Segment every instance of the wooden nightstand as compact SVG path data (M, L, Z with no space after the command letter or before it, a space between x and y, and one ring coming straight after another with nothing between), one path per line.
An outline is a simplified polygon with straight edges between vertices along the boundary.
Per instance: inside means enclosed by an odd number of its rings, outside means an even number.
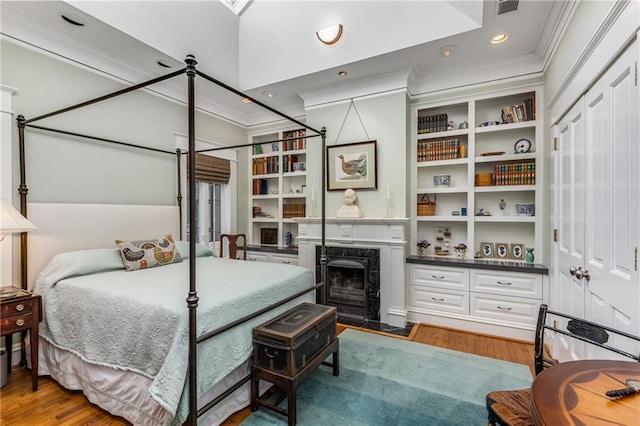
M19 297L7 298L0 301L0 335L5 337L7 353L8 368L7 373L11 373L11 359L12 335L18 332L31 331L31 362L32 384L32 391L36 392L38 385L38 334L41 310L41 298L38 294Z

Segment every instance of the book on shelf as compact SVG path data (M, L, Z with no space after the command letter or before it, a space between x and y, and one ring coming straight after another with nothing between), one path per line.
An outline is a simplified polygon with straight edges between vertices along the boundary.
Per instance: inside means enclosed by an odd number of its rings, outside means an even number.
M505 106L502 109L502 123L516 123L528 121L535 120L535 98L528 98L518 104Z
M448 122L448 116L445 112L445 114L441 114L426 116L418 116L418 134L431 133L439 132L447 130Z
M18 287L12 286L4 286L0 288L0 299L4 300L5 299L27 296L33 295L30 291L22 289Z
M444 140L430 141L418 141L417 154L417 162L440 160L453 159L459 158L459 151L460 139L442 139Z
M536 179L536 172L535 161L528 161L526 162L516 162L496 164L494 168L495 184L497 186L526 185L535 185Z
M282 149L285 151L297 150L301 150L306 149L306 138L305 140L306 132L305 128L298 130L283 132L283 139L286 139L283 143L284 148Z

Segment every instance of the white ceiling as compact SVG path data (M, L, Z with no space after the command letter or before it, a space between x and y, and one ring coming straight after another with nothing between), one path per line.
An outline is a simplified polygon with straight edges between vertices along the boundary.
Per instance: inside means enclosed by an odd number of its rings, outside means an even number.
M15 2L3 0L0 5L3 38L40 48L101 71L126 82L137 83L165 74L168 70L157 65L158 59L180 70L188 53L196 56L198 70L292 116L302 116L306 106L390 88L405 87L414 95L514 76L527 76L542 73L574 6L574 1L520 0L516 11L497 16L498 0L405 1L395 0L323 0L256 0L239 2L241 13L236 15L230 6L216 0L198 1L73 1ZM257 106L240 102L237 96L215 87L200 84L198 88L198 104L200 108L243 125L251 125L275 119ZM315 30L336 23L344 24L344 36L335 46L325 46L316 39ZM184 99L184 80L174 80L153 88L177 99ZM508 42L494 46L488 41L497 32L509 33ZM458 51L450 57L438 56L437 50L446 45L455 45ZM61 13L84 23L83 27L73 27L60 18ZM340 70L348 71L346 77L337 76Z

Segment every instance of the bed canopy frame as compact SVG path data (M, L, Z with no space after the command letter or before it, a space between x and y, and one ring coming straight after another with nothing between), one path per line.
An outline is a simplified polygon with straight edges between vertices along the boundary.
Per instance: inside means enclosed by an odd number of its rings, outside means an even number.
M304 294L318 289L320 302L326 304L327 295L325 285L326 279L327 259L325 243L325 205L326 181L324 177L326 166L326 127L318 130L273 108L234 88L196 69L197 61L193 55L187 55L184 68L156 78L83 102L28 119L21 115L16 116L19 144L19 162L20 184L18 189L21 213L27 218L27 195L25 151L26 142L25 130L29 128L50 132L175 156L177 163L177 204L179 209L180 231L180 240L182 236L181 156L186 154L188 159L188 194L196 194L195 165L196 153L247 147L289 140L283 139L196 150L195 119L195 78L198 76L259 106L314 133L301 137L306 139L320 137L322 146L321 211L321 278L319 283L260 310L202 335L197 337L197 309L199 298L197 292L196 277L196 243L194 237L189 240L189 292L186 300L189 316L189 341L188 378L189 414L185 424L197 424L197 418L219 403L249 380L251 375L246 376L230 388L198 409L197 384L197 344L224 332L240 324L255 318ZM179 148L174 152L156 148L33 124L35 122L104 101L172 78L186 73L187 81L188 151L184 152ZM22 232L20 246L21 268L21 287L27 289L27 234ZM196 224L196 197L189 197L188 203L189 223Z

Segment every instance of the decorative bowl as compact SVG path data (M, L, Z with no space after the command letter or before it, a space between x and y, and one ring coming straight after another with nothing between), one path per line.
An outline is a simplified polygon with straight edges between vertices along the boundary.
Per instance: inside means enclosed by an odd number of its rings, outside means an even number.
M447 174L446 175L442 174L444 175L434 175L434 186L437 187L449 187L450 183L450 180L451 176Z
M516 204L516 211L517 215L522 216L533 216L535 211L535 204L531 203L519 203L521 204Z

